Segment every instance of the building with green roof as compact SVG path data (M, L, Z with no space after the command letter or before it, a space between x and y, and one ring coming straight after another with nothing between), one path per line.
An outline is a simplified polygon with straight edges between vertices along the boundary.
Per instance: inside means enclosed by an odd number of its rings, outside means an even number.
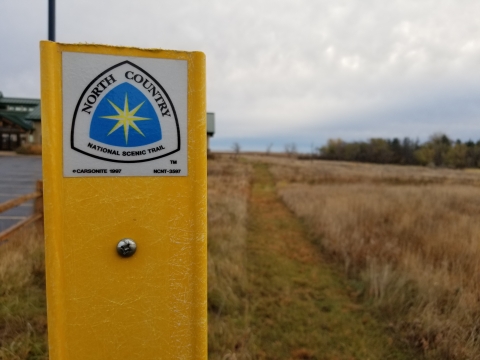
M4 97L0 91L0 150L12 150L26 143L41 143L40 112L40 99Z

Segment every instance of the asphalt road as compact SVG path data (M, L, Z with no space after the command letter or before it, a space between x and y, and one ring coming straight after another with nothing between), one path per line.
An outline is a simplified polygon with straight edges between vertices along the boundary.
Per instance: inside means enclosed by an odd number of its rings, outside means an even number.
M40 156L11 156L2 154L0 157L0 203L35 191L36 181L42 179L42 165ZM0 214L0 232L31 215L33 212L33 199L15 208L9 210Z

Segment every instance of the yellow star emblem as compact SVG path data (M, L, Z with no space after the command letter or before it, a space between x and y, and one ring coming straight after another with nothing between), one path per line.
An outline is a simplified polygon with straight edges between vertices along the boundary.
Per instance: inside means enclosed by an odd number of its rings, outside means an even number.
M117 112L117 115L105 116L100 117L111 120L117 120L117 122L110 131L107 136L111 134L123 125L126 144L128 144L128 138L129 128L131 127L135 130L140 134L145 137L145 136L135 123L135 121L151 120L151 118L147 118L135 116L136 112L140 109L144 102L140 104L131 111L129 109L128 99L128 95L126 93L125 96L124 110L121 109L111 101L107 99L108 101Z

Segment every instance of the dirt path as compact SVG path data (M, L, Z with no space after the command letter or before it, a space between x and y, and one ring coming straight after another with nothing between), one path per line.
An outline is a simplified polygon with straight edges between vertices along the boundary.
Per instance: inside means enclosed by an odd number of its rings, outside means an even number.
M301 223L277 197L274 181L265 164L256 163L253 184L249 204L249 225L247 243L248 250L249 296L251 323L255 355L260 359L412 359L412 355L407 355L398 349L379 323L348 296L348 287L342 279L325 264L319 251L309 240Z

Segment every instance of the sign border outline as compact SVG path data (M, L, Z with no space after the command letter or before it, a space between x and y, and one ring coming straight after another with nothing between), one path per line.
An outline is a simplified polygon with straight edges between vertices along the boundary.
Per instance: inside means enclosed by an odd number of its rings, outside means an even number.
M73 150L81 153L88 156L107 161L119 163L135 163L146 162L162 158L168 156L181 150L181 144L180 129L176 112L174 105L165 89L160 84L157 80L146 71L137 65L128 60L125 60L105 70L98 75L86 86L81 95L77 103L73 116L71 128L70 141L70 145ZM121 160L110 159L88 153L75 147L74 142L74 131L77 114L81 101L89 88L102 76L111 70L120 66L124 64L128 64L138 69L151 78L155 83L164 93L172 108L174 116L176 126L177 130L177 137L178 145L177 149L165 154L152 158L140 160L125 161ZM188 114L187 116L187 123L188 121Z

